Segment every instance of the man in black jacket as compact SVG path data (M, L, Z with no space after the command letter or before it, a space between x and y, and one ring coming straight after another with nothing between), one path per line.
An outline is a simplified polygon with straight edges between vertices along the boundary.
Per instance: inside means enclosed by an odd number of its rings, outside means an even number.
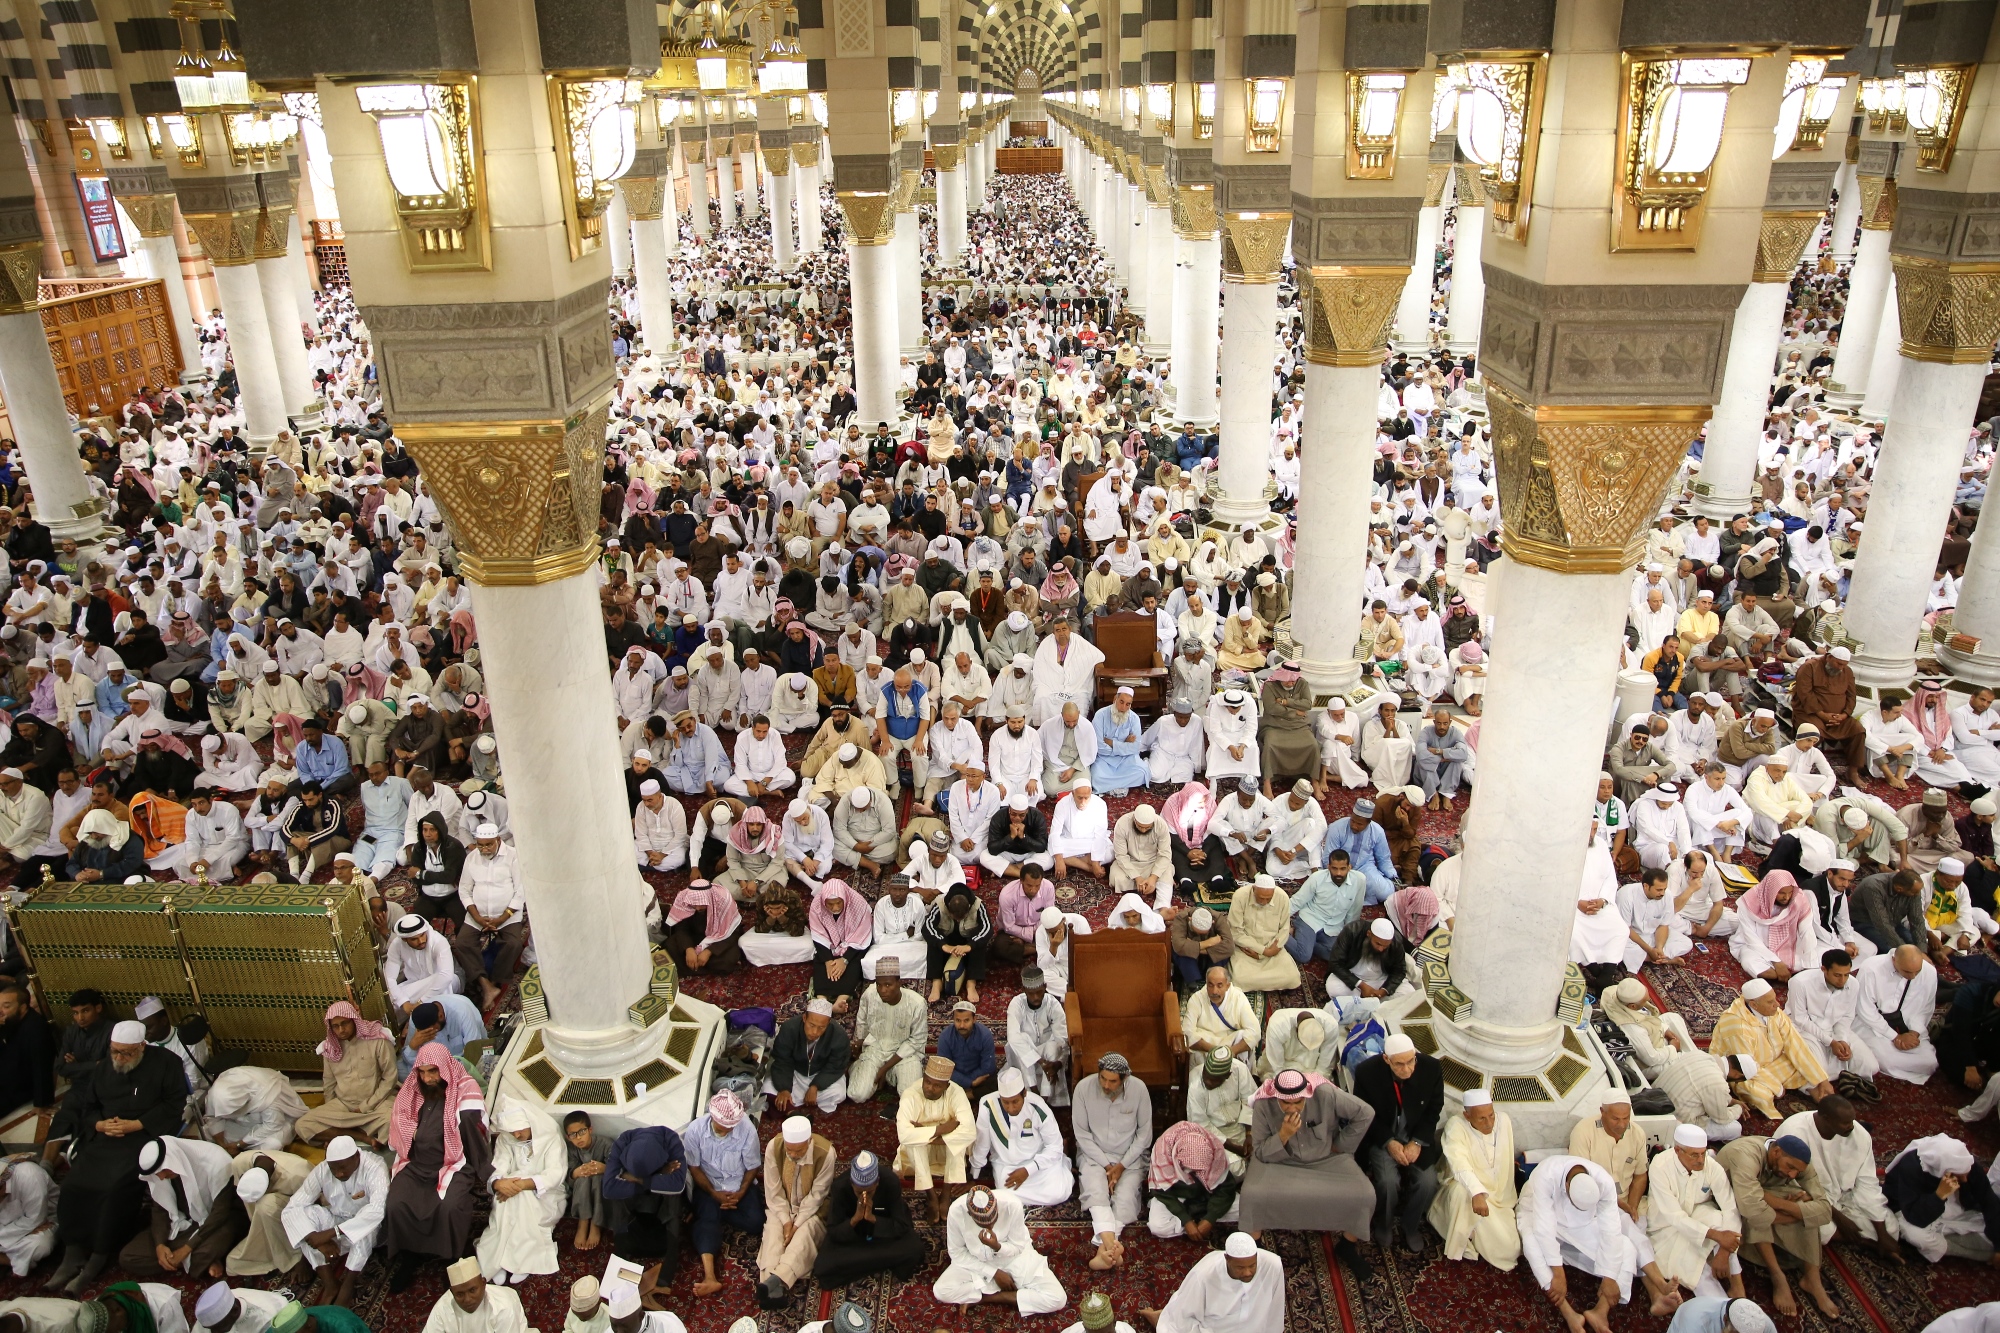
M1374 1244L1385 1249L1391 1242L1393 1220L1400 1214L1406 1248L1421 1256L1427 1247L1424 1233L1425 1217L1438 1187L1436 1165L1440 1157L1439 1122L1443 1104L1442 1066L1436 1058L1418 1053L1411 1039L1398 1033L1386 1039L1383 1054L1363 1061L1354 1072L1354 1094L1373 1107L1374 1117L1357 1156L1376 1187L1376 1206L1372 1227Z
M1330 961L1328 983L1330 995L1384 998L1396 992L1404 981L1407 969L1407 955L1405 947L1386 918L1376 918L1373 922L1359 919L1348 924L1335 939Z
M780 1026L773 1046L771 1071L764 1091L774 1094L776 1110L787 1115L796 1107L808 1112L829 1112L835 1110L845 1098L847 1073L850 1062L850 1043L844 1027L832 1022L832 1004L821 996L810 1001L805 1012L790 1019Z
M26 992L19 983L10 979L0 982L0 1098L6 1098L10 1106L29 1104L41 1109L51 1109L55 1103L54 1057L56 1040L47 1018L30 1008Z

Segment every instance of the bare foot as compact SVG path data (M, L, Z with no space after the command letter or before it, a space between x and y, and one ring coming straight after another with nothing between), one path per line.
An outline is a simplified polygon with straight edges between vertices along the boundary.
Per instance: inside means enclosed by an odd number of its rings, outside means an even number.
M1601 1303L1582 1315L1583 1323L1598 1333L1609 1333L1609 1326L1606 1312L1608 1307Z
M977 983L969 979L965 984L965 998L974 1003L978 1002L980 998Z
M1657 1317L1667 1317L1679 1306L1678 1291L1654 1297L1651 1302L1650 1309L1651 1314Z
M696 1283L692 1292L698 1297L704 1297L716 1294L723 1289L723 1283L718 1280L705 1279Z
M1772 1304L1779 1313L1789 1318L1796 1317L1798 1310L1797 1303L1788 1285L1776 1287L1773 1293Z
M1841 1313L1840 1308L1830 1297L1821 1283L1815 1282L1808 1284L1802 1281L1801 1283L1817 1307L1825 1316L1837 1318Z
M1557 1307L1558 1313L1562 1318L1570 1333L1584 1333L1586 1322L1584 1316L1576 1312L1565 1303Z

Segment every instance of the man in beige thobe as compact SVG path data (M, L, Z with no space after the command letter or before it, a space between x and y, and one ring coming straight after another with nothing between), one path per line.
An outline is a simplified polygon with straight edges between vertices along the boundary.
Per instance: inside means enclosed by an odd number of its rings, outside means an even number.
M824 1206L836 1173L836 1153L828 1138L814 1134L808 1117L795 1115L784 1120L780 1134L765 1149L763 1172L766 1218L757 1260L760 1283L757 1296L764 1309L779 1309L789 1302L791 1288L810 1274L826 1232Z
M1440 1138L1448 1173L1433 1201L1427 1217L1443 1238L1446 1259L1481 1258L1504 1272L1512 1270L1520 1258L1521 1244L1515 1212L1518 1200L1514 1168L1514 1140L1511 1120L1493 1106L1490 1091L1474 1087L1463 1094L1464 1115L1448 1120Z

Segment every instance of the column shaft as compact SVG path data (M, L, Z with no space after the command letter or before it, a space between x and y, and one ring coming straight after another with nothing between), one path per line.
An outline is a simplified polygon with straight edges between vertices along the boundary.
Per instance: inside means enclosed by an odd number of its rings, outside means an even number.
M1965 654L1945 644L1939 647L1939 659L1953 667L1958 687L1981 686L2000 689L2000 523L1981 523L1975 530L1953 619L1954 633L1980 640L1975 652Z
M248 435L254 449L264 449L286 425L285 393L279 370L261 285L255 266L250 264L216 265L215 277L227 328L229 348L237 373Z
M182 379L186 380L201 376L203 368L195 323L174 237L170 234L159 236L142 236L140 243L153 277L162 282L171 315L171 320L183 363Z
M272 348L288 416L304 416L317 399L303 341L303 333L284 260L280 258L259 259L254 266L264 306Z
M604 225L610 241L613 277L631 277L634 271L633 247L630 235L630 218L621 192L613 191Z
M632 225L634 267L639 301L639 322L647 347L657 353L675 345L675 330L669 260L666 248L666 223L663 219L635 219Z
M1441 206L1429 206L1419 209L1414 259L1396 314L1396 348L1407 353L1426 354L1430 351L1430 322L1435 276L1435 254L1441 231L1443 210Z
M717 164L717 189L720 207L720 222L723 230L729 230L737 226L737 192L735 156L732 152L721 156Z
M753 152L738 155L742 173L742 201L741 216L746 223L755 220L762 215L761 172L761 163L757 154Z
M1228 281L1223 288L1220 408L1221 442L1218 476L1222 494L1210 497L1216 524L1234 527L1262 521L1270 513L1264 492L1269 479L1271 420L1271 372L1276 340L1277 290L1275 282Z
M793 234L791 202L793 175L789 172L770 175L772 193L771 228L774 262L779 272L789 272L797 266L797 255Z
M1173 230L1171 208L1149 204L1146 211L1148 216L1147 237L1148 260L1147 302L1144 351L1149 358L1157 359L1169 354L1176 314L1176 270L1175 263L1176 237Z
M704 241L712 235L713 229L710 208L710 196L707 167L701 163L694 163L690 165L689 175L692 221L695 235Z
M1890 414L1899 381L1901 361L1901 323L1896 294L1897 279L1892 272L1876 336L1874 354L1870 362L1865 397L1859 413L1867 421L1885 422Z
M955 269L961 264L967 235L965 177L962 169L937 171L938 225L938 256L941 266L948 269Z
M675 179L670 170L662 181L661 204L662 213L659 222L661 247L663 255L670 258L678 255L680 251L680 217ZM637 261L635 252L635 274Z
M1864 399L1891 274L1889 230L1872 228L1863 230L1850 278L1849 291L1827 394L1829 404L1856 410Z
M1477 352L1483 313L1484 293L1483 272L1480 261L1488 214L1484 207L1468 207L1461 203L1456 209L1455 241L1447 313L1447 349L1457 356Z
M1300 647L1302 671L1317 693L1344 694L1359 680L1360 666L1354 655L1362 601L1380 368L1376 366L1329 366L1309 361L1306 367L1302 462L1294 572L1294 606L1311 610L1293 617L1293 634Z
M316 294L312 278L312 267L306 261L306 227L295 210L288 215L287 249L284 261L291 280L291 287L301 323L316 329L318 328Z
M1839 196L1832 212L1830 228L1829 255L1836 263L1847 263L1854 257L1860 202L1855 163L1845 163L1839 168L1836 178L1836 187Z
M1720 399L1709 424L1694 502L1694 512L1722 520L1748 510L1756 487L1757 462L1767 415L1773 369L1783 331L1783 320L1789 288L1785 283L1753 282L1746 287L1733 322Z
M33 308L0 316L0 395L4 395L13 435L20 444L37 519L49 528L56 539L75 538L81 544L92 542L104 528L76 448L76 441L39 310Z
M893 290L898 316L899 333L904 354L920 359L925 343L922 313L921 227L913 206L909 211L897 213L895 229L896 281Z
M900 384L897 246L893 241L885 244L858 244L850 237L846 246L850 270L855 349L857 417L866 423L893 422L900 416L899 395Z
M821 210L822 200L819 169L816 163L795 168L801 173L798 186L800 246L803 253L814 254L824 249L824 236Z
M1176 321L1186 324L1180 339L1186 356L1175 360L1173 376L1177 391L1176 422L1211 428L1218 420L1217 373L1220 345L1218 329L1221 279L1221 247L1217 235L1186 239L1187 264L1176 273Z

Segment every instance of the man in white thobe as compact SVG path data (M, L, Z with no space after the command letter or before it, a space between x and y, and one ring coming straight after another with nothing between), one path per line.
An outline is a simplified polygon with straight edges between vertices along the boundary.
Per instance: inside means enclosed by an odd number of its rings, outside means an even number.
M1074 703L1079 710L1092 706L1096 689L1095 668L1103 662L1105 656L1095 645L1075 634L1073 624L1065 617L1055 621L1052 634L1041 641L1036 650L1033 673L1035 684L1033 720L1042 725L1061 714L1064 703Z
M1278 1256L1261 1248L1247 1232L1237 1231L1230 1236L1223 1251L1206 1254L1192 1267L1164 1309L1141 1309L1141 1316L1159 1333L1281 1333L1284 1324L1286 1296L1283 1266Z
M408 912L394 926L395 938L389 941L383 968L390 1001L407 1013L421 1003L460 993L461 985L449 944L422 916Z
M1523 1251L1538 1286L1549 1295L1571 1329L1580 1329L1587 1314L1594 1328L1603 1329L1611 1307L1629 1300L1639 1258L1633 1244L1624 1234L1619 1220L1618 1189L1610 1174L1598 1165L1565 1153L1547 1157L1535 1167L1523 1191L1517 1213ZM1573 1267L1599 1279L1596 1291L1571 1299L1564 1267Z
M921 996L903 989L901 960L891 953L876 961L874 984L861 994L847 1079L849 1100L866 1103L880 1089L889 1093L893 1100L900 1100L901 1094L920 1079L928 1035L927 1012Z
M1938 1056L1928 1034L1936 1006L1938 980L1935 965L1914 945L1902 945L1891 953L1867 959L1858 965L1853 985L1858 990L1862 1039L1885 1075L1916 1084L1925 1084L1937 1070Z
M993 1185L1014 1192L1026 1206L1053 1206L1067 1201L1074 1190L1074 1177L1055 1115L1045 1100L1029 1090L1021 1070L1010 1064L998 1074L995 1092L982 1096L975 1114L977 1131L969 1159L969 1177L978 1178L991 1165Z
M361 1153L352 1138L343 1134L329 1142L325 1159L312 1169L286 1206L283 1219L287 1238L320 1276L311 1304L330 1304L342 1298L351 1303L355 1279L367 1265L383 1223L390 1186L389 1163L374 1153Z
M1049 994L1043 969L1032 965L1021 969L1022 990L1009 1001L1006 1030L1006 1068L1020 1071L1028 1087L1050 1105L1063 1106L1069 1103L1069 1068L1070 1052L1066 1014L1063 1003Z
M947 1246L949 1263L933 1284L933 1299L948 1305L997 1304L1014 1305L1022 1318L1053 1312L1067 1304L1067 1295L1044 1257L1035 1250L1026 1224L1023 1201L1010 1191L975 1186L952 1203L947 1220Z
M1741 793L1727 784L1727 770L1720 762L1709 761L1699 779L1692 782L1682 800L1682 807L1687 816L1693 844L1720 855L1732 856L1743 847L1756 815Z
M1669 890L1669 878L1666 869L1650 867L1644 871L1640 882L1622 886L1617 893L1617 910L1624 919L1628 932L1628 942L1624 951L1624 968L1635 973L1646 963L1660 965L1689 954L1693 943L1686 921L1677 910Z
M1151 784L1184 785L1203 769L1206 749L1206 733L1202 722L1195 716L1191 701L1177 698L1171 708L1152 724L1142 737L1142 747L1147 753L1148 774Z
M1354 756L1360 737L1361 720L1349 709L1346 698L1337 696L1330 699L1324 710L1315 717L1314 728L1319 741L1324 782L1336 782L1343 787L1356 788L1368 786L1371 779Z
M1736 1253L1742 1242L1742 1229L1728 1172L1709 1150L1706 1133L1697 1125L1679 1125L1675 1131L1672 1149L1655 1156L1648 1170L1646 1224L1660 1274L1669 1281L1702 1296L1742 1296L1741 1262Z
M1831 1242L1837 1233L1854 1243L1869 1245L1890 1262L1900 1262L1900 1220L1890 1209L1882 1190L1870 1131L1856 1121L1853 1101L1839 1094L1821 1100L1816 1109L1798 1112L1781 1122L1773 1138L1795 1135L1812 1149L1812 1165L1833 1209L1833 1219L1821 1227L1821 1243Z
M1687 851L1694 844L1688 813L1681 807L1678 785L1672 782L1663 782L1646 793L1631 805L1636 850L1643 866L1661 868Z
M1821 744L1821 734L1817 725L1805 723L1798 726L1794 741L1774 752L1774 760L1785 764L1794 782L1810 797L1817 799L1829 795L1837 784L1836 776Z
M1795 973L1788 984L1785 1012L1805 1040L1810 1043L1829 1077L1844 1087L1852 1079L1871 1080L1879 1067L1871 1045L1864 1038L1865 1021L1861 1011L1866 1002L1863 987L1857 984L1851 958L1842 951L1833 951L1821 957L1818 969Z
M1982 687L1974 690L1967 702L1950 711L1953 750L1978 784L2000 788L2000 707L1995 706L1995 691Z
M1008 708L1006 724L995 729L988 740L987 775L1005 799L1010 799L1017 793L1024 794L1033 802L1038 802L1044 794L1041 784L1045 759L1042 737L1036 728L1028 724L1026 708L1016 705Z
M1079 772L1068 793L1057 802L1050 826L1048 849L1055 859L1054 872L1060 880L1072 865L1102 879L1113 856L1109 809L1104 801L1093 794L1087 773Z
M1444 1257L1454 1260L1481 1258L1502 1271L1512 1271L1521 1253L1514 1166L1514 1137L1510 1118L1494 1109L1490 1091L1474 1087L1463 1094L1464 1113L1447 1121L1441 1135L1444 1164L1441 1187L1429 1207L1429 1221L1444 1239Z

